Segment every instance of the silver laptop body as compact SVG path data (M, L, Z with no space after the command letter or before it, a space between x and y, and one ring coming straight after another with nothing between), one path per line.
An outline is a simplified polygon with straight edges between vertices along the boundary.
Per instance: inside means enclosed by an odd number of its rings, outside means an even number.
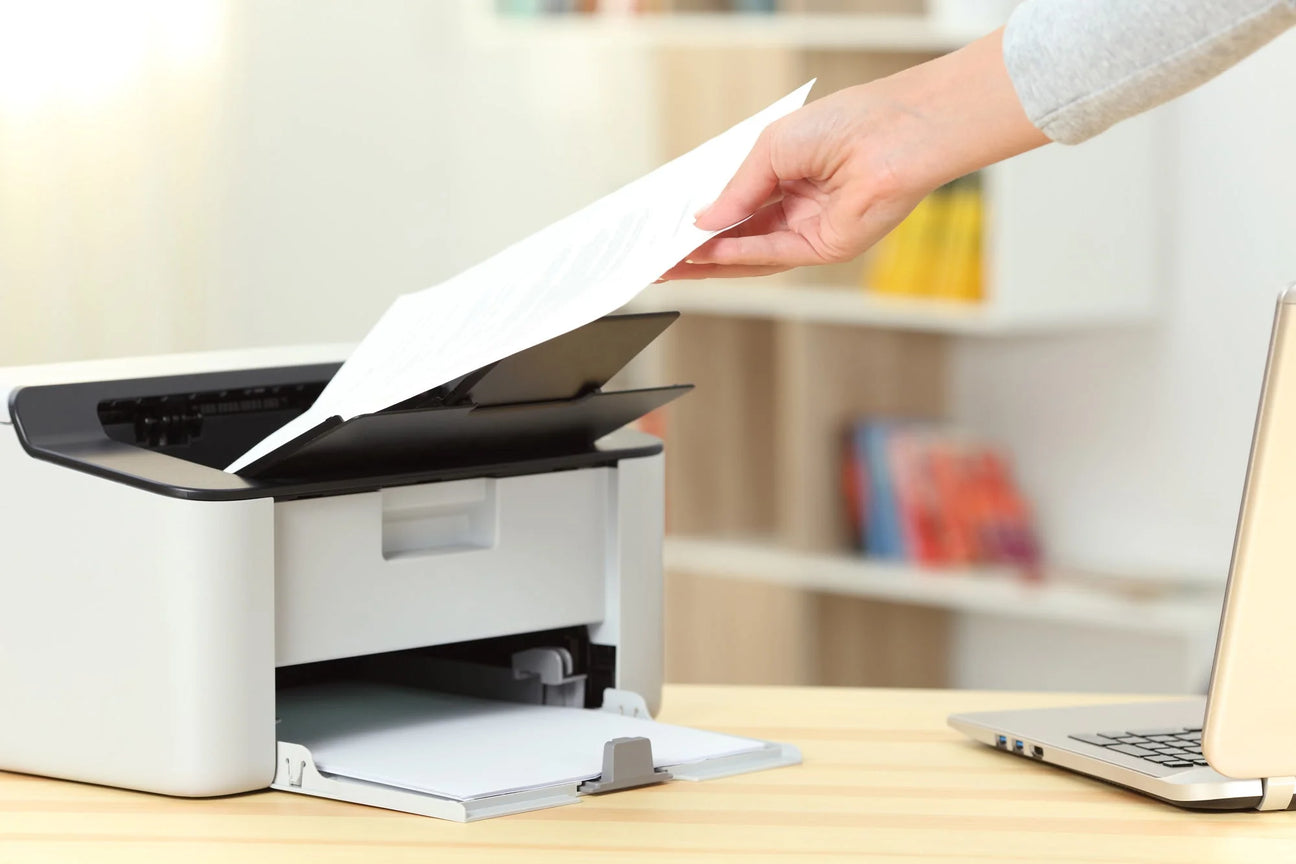
M1208 810L1296 810L1296 672L1292 672L1291 621L1296 608L1296 405L1296 283L1279 296L1240 511L1208 696L1169 701L961 714L950 716L949 725L976 740L1014 756L1051 764L1132 789L1183 807Z

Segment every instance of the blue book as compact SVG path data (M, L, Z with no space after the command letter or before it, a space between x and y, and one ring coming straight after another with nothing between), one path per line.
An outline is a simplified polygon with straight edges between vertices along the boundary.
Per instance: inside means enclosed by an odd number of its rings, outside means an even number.
M901 560L906 557L894 486L891 475L888 454L888 442L892 432L891 424L871 421L859 424L855 429L857 453L861 463L866 469L868 485L865 524L866 550L871 556L891 560Z

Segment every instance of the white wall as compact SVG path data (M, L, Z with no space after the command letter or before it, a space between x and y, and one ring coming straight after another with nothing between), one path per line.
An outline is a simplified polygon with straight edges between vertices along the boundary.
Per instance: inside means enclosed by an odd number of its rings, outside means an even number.
M1166 164L1170 189L1161 212L1167 240L1164 314L1159 324L1146 329L1078 335L961 342L955 352L955 414L961 420L1007 442L1017 461L1021 481L1034 496L1051 555L1061 563L1090 569L1223 578L1227 568L1274 301L1280 287L1296 278L1296 94L1296 33L1289 33L1223 76L1162 111L1173 134Z
M148 0L121 0L111 5L82 0L41 3L0 3L0 363L156 352L194 343L202 333L194 303L210 286L219 227L217 208L222 177L216 168L223 128L217 105L224 81L222 59L227 42L226 17L217 0L162 5Z
M98 0L64 0L58 5L0 3L0 70L51 86L19 88L0 75L0 365L204 348L359 339L395 295L431 285L641 174L653 161L651 80L641 55L567 40L484 38L480 18L494 5L483 0L227 0L191 0L192 8L145 0L122 0L105 13ZM79 11L106 28L114 50L87 53L67 37L67 15ZM167 9L206 9L203 21L183 13L180 48L201 48L179 64ZM62 45L67 55L36 62Z
M480 16L491 4L478 0L456 2L312 0L266 3L247 1L237 6L231 133L234 141L227 214L229 243L222 256L222 296L213 298L207 340L220 345L357 339L395 295L432 285L637 176L652 162L649 79L640 59L591 44L483 38Z

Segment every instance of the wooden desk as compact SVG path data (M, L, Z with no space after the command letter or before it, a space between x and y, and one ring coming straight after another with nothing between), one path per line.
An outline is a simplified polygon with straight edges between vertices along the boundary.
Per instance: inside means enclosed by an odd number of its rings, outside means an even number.
M1231 862L1296 860L1296 813L1195 814L964 741L943 722L949 712L1099 701L1100 697L924 691L675 686L668 688L662 720L795 743L803 749L806 765L704 783L679 782L586 800L577 805L464 825L276 792L262 792L213 800L184 800L0 773L0 864L55 861L201 864L214 861L371 862L585 862L800 861L979 862Z

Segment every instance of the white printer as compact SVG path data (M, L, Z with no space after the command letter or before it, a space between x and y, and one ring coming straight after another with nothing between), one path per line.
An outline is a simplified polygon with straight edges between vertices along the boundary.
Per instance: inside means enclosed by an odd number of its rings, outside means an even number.
M234 476L221 467L309 405L339 366L343 348L253 350L0 370L0 695L0 769L183 796L220 796L269 786L463 821L576 801L579 796L668 779L715 776L800 761L794 747L732 739L653 754L662 669L663 455L658 439L620 427L688 390L681 386L607 393L602 385L675 319L667 313L607 317L382 412L327 423ZM446 748L486 769L527 763L524 779L450 794L425 775ZM612 714L647 730L605 741ZM449 699L461 717L437 726ZM441 754L422 758L420 740Z

